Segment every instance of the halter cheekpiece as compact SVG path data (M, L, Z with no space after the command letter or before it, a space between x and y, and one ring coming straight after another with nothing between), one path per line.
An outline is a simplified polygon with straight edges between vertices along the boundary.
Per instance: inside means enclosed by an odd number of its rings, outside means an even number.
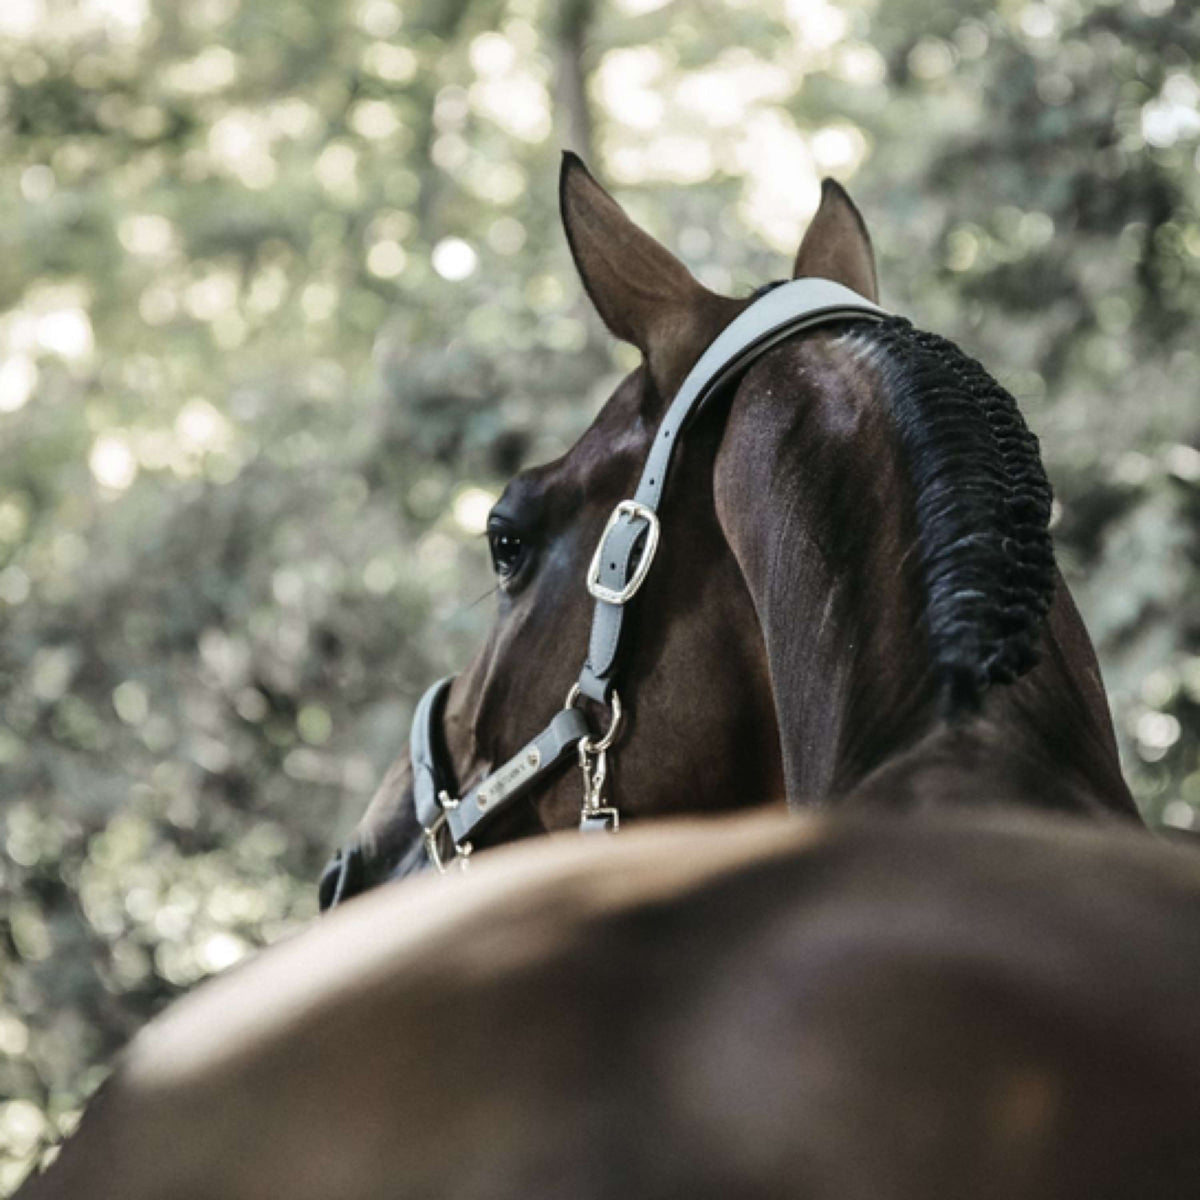
M757 298L714 339L692 368L669 407L657 433L634 496L617 504L608 521L589 566L585 584L596 603L586 660L564 706L535 738L460 798L452 795L454 774L442 736L442 714L453 677L442 678L424 693L414 713L410 743L415 807L431 863L443 871L450 853L465 864L473 849L474 839L502 812L576 757L584 778L580 829L614 831L619 825L619 812L602 800L608 750L621 728L621 702L614 685L619 664L625 608L638 592L652 566L661 535L658 511L678 440L693 416L767 350L794 334L846 319L883 320L887 312L844 285L814 277L783 283ZM608 707L612 718L604 733L594 735L577 701L583 697Z

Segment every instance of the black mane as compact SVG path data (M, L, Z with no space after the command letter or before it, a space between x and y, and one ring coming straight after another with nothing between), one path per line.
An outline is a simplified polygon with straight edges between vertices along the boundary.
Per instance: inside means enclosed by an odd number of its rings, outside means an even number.
M1049 607L1055 586L1055 560L1048 528L1053 494L1040 459L1038 441L1025 424L1013 397L979 364L946 339L914 328L907 320L895 317L861 328L864 341L875 348L914 491L922 577L926 588L925 616L932 658L946 715L976 709L990 684L1012 682L1035 664L1042 620Z

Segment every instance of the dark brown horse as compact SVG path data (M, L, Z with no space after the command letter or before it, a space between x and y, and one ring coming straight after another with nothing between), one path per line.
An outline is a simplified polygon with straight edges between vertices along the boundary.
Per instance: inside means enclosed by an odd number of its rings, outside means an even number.
M177 1004L136 1038L54 1166L18 1194L21 1200L512 1200L519 1198L813 1200L1146 1200L1195 1200L1200 1185L1200 858L1123 830L1011 809L914 814L744 815L703 823L657 822L610 839L564 835L491 853L463 878L420 877L362 898Z
M629 605L620 690L625 723L610 753L609 797L624 819L770 803L1015 802L1050 809L1137 815L1122 778L1095 654L1052 558L1048 534L1049 491L1033 440L1007 394L958 349L899 320L846 320L785 340L757 358L686 431L661 509L662 541L642 589ZM631 496L671 400L703 351L753 303L708 292L670 253L634 225L577 160L564 161L560 199L567 236L587 293L612 332L641 349L645 363L621 384L589 430L564 457L514 478L493 510L488 532L500 588L499 613L485 645L451 687L438 728L459 795L512 756L560 709L589 647L588 564L613 504ZM321 886L325 905L426 862L407 754L392 767L350 843L333 861ZM820 207L797 254L794 275L829 279L875 301L875 266L865 225L841 188L827 180ZM538 785L489 829L484 844L579 823L581 786L577 772L563 770Z
M1196 1196L1200 1184L1200 868L1192 857L1116 828L1096 828L1031 810L1135 815L1120 773L1092 650L1048 550L1048 484L1011 398L957 349L898 320L847 319L768 349L688 431L662 509L662 544L628 617L624 720L608 794L626 816L826 799L839 810L816 818L773 814L502 849L463 879L424 878L365 897L181 1003L137 1037L55 1166L20 1193L23 1200L203 1200L709 1196L906 1200L953 1194L1015 1200ZM669 399L708 345L748 308L705 291L570 160L562 181L565 225L586 287L609 326L646 356L571 454L510 484L490 529L503 598L493 635L423 731L444 740L459 786L496 771L563 705L589 625L583 573L612 504L630 496ZM394 769L328 889L344 894L411 867L424 853L406 765ZM796 266L874 299L874 270L865 232L844 194L830 184ZM491 841L576 824L579 784L553 778L489 830ZM654 555L630 543L635 566Z

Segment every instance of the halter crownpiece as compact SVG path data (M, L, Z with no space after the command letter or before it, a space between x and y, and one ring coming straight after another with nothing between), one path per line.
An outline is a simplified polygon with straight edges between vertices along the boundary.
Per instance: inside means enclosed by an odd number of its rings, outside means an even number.
M715 338L689 372L662 420L633 498L620 501L609 518L587 571L586 586L596 602L586 661L565 705L538 736L461 798L454 798L454 779L441 738L441 714L452 679L442 679L425 692L414 714L410 741L415 805L431 862L441 871L446 867L441 844L447 833L460 860L469 857L474 839L495 817L578 755L585 782L581 829L616 829L617 810L602 804L607 749L616 735L620 708L614 685L619 664L624 614L651 569L662 534L657 513L679 438L694 415L766 351L792 335L844 319L884 320L888 312L849 288L827 279L807 278L784 283L758 297ZM585 715L575 702L579 695L613 708L613 722L601 738L592 740Z

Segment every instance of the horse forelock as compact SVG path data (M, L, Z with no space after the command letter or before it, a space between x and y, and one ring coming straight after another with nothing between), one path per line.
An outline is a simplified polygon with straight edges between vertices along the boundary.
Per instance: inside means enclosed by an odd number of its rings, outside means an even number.
M1052 495L1035 436L1028 428L1013 397L978 363L945 338L918 330L900 317L856 329L849 338L878 372L894 421L903 462L912 486L929 647L945 716L974 711L990 684L1013 682L1035 664L1042 622L1054 594L1056 574L1049 524Z

